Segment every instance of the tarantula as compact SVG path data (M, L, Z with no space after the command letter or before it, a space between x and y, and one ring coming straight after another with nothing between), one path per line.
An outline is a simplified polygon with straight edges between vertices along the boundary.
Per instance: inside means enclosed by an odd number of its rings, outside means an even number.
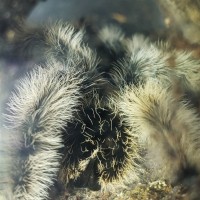
M42 55L42 61L20 81L11 97L8 105L10 113L7 117L7 131L6 136L11 136L1 144L2 159L11 158L3 161L4 165L1 174L5 181L1 182L1 198L8 199L29 199L40 200L49 198L50 190L57 183L65 187L87 187L94 190L116 188L144 181L144 174L148 174L148 180L163 179L175 184L186 174L191 171L198 177L200 166L199 162L200 136L199 114L198 112L200 60L193 58L190 52L185 52L172 49L170 45L160 42L153 42L141 35L135 35L128 39L122 31L114 26L106 26L99 31L98 36L104 55L113 58L105 62L98 57L100 47L97 47L97 53L86 44L82 30L76 30L69 24L59 22L40 29L26 31L23 36L23 41L25 48L34 48L38 50L38 55Z

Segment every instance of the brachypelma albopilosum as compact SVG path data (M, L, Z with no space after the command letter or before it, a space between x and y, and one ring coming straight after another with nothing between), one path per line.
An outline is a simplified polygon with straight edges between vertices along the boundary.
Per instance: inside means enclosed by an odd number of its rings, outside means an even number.
M29 48L38 48L38 52L44 52L41 56L41 64L37 66L22 79L18 83L14 92L11 96L9 103L9 115L7 115L7 127L9 131L10 139L6 141L11 148L3 149L5 157L11 157L12 160L8 160L4 181L1 184L3 188L1 192L2 198L7 199L48 199L50 191L49 189L56 182L64 186L82 186L94 189L105 188L111 185L119 185L137 179L139 171L137 168L139 158L137 140L130 126L124 125L114 107L109 99L113 94L117 87L106 77L96 53L83 43L83 31L76 31L71 25L58 22L49 27L45 27L34 32L29 30L24 33L24 47ZM134 179L129 179L131 175Z
M70 25L59 22L43 28L25 31L21 41L26 48L33 48L41 60L41 64L37 66L20 81L10 99L9 106L10 113L7 117L7 133L9 137L2 146L2 157L9 159L2 162L7 166L3 168L1 187L1 198L8 199L48 199L55 184L64 187L87 187L94 190L123 187L135 183L145 181L143 174L147 174L147 180L165 179L174 184L190 172L197 177L199 172L198 156L199 142L199 118L198 114L199 80L200 61L192 57L191 52L184 52L171 49L170 45L160 42L154 43L141 35L135 35L131 38L126 38L121 30L113 26L107 26L99 31L98 36L102 43L95 53L83 40L83 30L76 30ZM103 56L102 60L98 57L98 53ZM108 54L108 60L104 61Z

